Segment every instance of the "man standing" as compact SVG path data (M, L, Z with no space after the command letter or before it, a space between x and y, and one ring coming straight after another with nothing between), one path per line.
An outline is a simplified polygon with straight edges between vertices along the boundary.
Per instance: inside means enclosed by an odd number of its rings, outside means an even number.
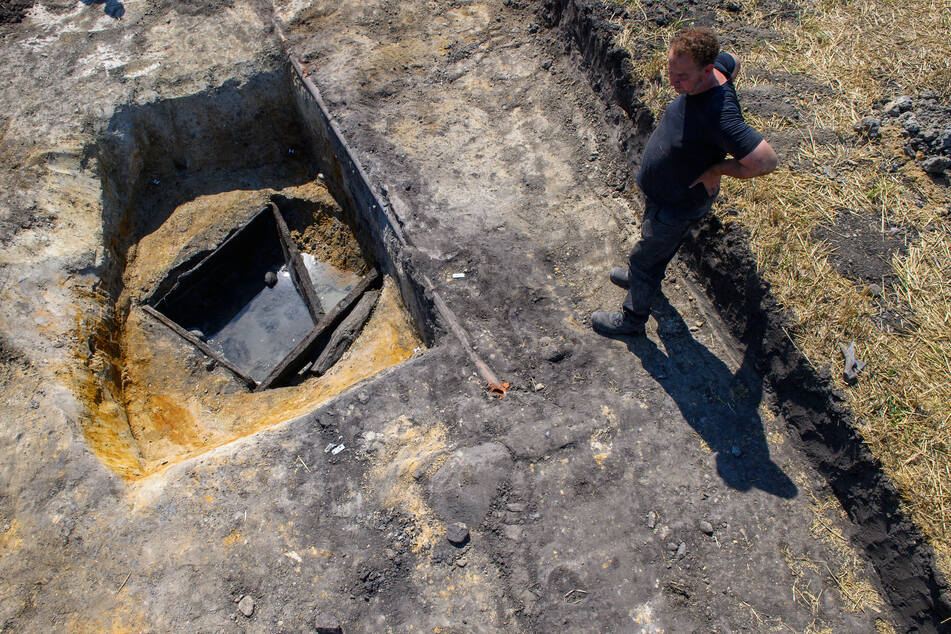
M592 329L605 336L627 336L644 334L652 297L659 290L666 268L689 230L711 207L718 193L722 175L745 179L767 174L776 168L777 156L771 147L756 130L745 123L732 81L739 69L739 63L731 54L719 52L717 36L707 28L688 28L677 33L671 40L668 55L669 79L678 96L668 107L645 147L637 182L645 196L645 209L640 239L631 251L628 268L618 267L610 270L610 281L628 291L620 313L597 311L591 315Z

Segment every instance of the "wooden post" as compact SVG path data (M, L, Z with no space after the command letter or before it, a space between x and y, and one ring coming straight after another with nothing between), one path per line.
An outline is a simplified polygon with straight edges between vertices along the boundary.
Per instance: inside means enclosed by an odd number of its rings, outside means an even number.
M368 291L363 296L347 317L342 320L340 324L334 331L329 340L309 371L319 377L327 372L341 357L357 337L362 329L380 295L380 291Z
M336 324L339 319L346 315L355 303L370 286L380 278L379 272L374 268L354 289L329 312L325 314L318 324L311 331L271 372L257 387L254 391L261 391L281 383L301 369L314 355L322 343L327 330Z
M281 212L274 202L269 202L275 221L283 252L293 281L299 293L303 297L314 323L318 322L325 315L309 274L291 235Z
M223 357L219 355L209 346L154 308L148 305L141 305L142 310L166 326L174 332L197 348L206 355L231 372L241 380L253 391L258 385L255 380L245 374L233 364Z

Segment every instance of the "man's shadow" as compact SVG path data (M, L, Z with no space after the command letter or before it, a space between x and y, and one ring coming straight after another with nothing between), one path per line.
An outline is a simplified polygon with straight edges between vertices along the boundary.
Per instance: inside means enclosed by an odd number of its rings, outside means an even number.
M124 15L125 11L124 5L119 0L80 0L84 5L104 4L104 13L110 17L115 19L119 19Z
M651 310L658 322L657 332L667 354L648 338L643 336L629 339L627 348L641 359L643 366L675 401L684 417L716 455L718 473L729 486L740 491L747 491L754 487L783 498L793 498L799 493L796 485L770 458L762 422L758 410L762 397L762 379L755 370L749 348L738 371L734 374L721 360L695 339L681 316L662 294L658 293Z

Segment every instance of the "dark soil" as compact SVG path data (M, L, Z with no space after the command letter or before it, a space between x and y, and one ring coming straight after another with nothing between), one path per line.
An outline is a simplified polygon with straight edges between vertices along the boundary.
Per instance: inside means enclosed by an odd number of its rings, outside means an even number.
M21 22L26 13L34 5L34 0L6 0L0 4L0 24L15 23Z
M843 211L837 216L834 225L818 225L811 234L813 239L827 242L834 248L828 260L838 273L848 278L864 284L868 292L877 302L880 311L875 324L883 330L906 332L915 325L907 312L893 305L886 299L893 297L897 280L890 263L895 254L906 254L909 243L916 239L918 232L914 227L886 226L883 232L880 219L849 211Z

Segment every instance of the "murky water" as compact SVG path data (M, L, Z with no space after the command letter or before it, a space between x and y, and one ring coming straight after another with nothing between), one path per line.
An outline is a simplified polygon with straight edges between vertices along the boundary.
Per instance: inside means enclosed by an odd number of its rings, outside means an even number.
M260 382L310 331L314 325L306 305L294 285L286 266L277 271L277 283L272 288L264 284L262 271L260 288L230 321L226 322L216 333L205 333L208 343L249 376Z
M328 312L353 289L360 280L360 276L355 273L338 269L330 264L316 259L309 254L303 253L302 257L317 293L324 311Z

